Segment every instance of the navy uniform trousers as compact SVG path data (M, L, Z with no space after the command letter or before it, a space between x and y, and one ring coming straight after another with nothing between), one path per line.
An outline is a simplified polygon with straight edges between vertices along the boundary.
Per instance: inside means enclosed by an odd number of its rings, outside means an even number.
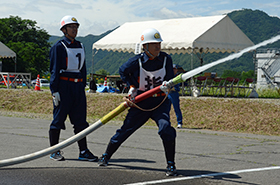
M59 88L59 92L61 101L60 101L58 106L54 107L53 114L53 120L50 126L50 132L57 132L53 134L58 137L61 129L65 130L65 121L68 114L71 124L73 124L74 132L76 134L88 127L89 125L86 120L86 112L87 114L86 105L86 98L84 88L84 82L75 82L63 80L60 80ZM84 138L78 142L81 151L87 148L85 142L86 138ZM54 137L52 142L50 140L52 146L58 143L58 138Z
M155 121L159 129L158 133L162 140L165 150L166 157L167 161L171 161L174 162L175 148L175 143L176 133L175 129L171 126L169 114L170 113L171 101L167 98L161 105L161 106L156 109L152 111L143 111L139 109L134 107L130 108L126 117L124 123L121 128L117 130L115 135L111 139L106 151L109 159L118 148L127 138L148 121L149 117L150 118ZM164 97L150 97L136 104L140 107L144 109L150 109L155 107L161 103Z

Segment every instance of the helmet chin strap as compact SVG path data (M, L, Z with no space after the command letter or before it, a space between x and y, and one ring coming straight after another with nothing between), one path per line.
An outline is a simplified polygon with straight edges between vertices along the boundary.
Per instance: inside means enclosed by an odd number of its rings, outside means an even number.
M65 27L66 33L65 31L64 35L67 36L72 40L76 39L72 37L67 33L67 29Z
M148 53L151 57L156 58L158 55L159 57L159 53L157 56L155 56L149 52L148 47L148 42L146 45L147 49L143 47L143 50Z
M72 38L68 33L64 34L67 36L72 40L74 40L73 36Z
M148 43L147 45L147 49L143 48L145 52L147 52L151 57L155 58L155 56L150 53L148 49Z

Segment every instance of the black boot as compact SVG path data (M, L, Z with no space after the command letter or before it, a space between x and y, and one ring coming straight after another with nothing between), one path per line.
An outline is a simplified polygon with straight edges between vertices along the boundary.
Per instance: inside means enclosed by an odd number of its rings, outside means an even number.
M174 162L175 156L175 140L173 141L163 141L163 142L165 153L167 163L169 161Z
M88 149L87 146L87 142L86 137L85 137L81 139L77 142L78 144L78 145L80 152L84 151ZM77 134L83 130L84 129L80 129L74 128L74 133Z
M49 132L49 136L50 146L53 146L59 143L60 130L54 129L50 129ZM63 161L66 159L62 156L62 152L59 150L55 152L54 152L50 155L50 159L52 159L56 161Z
M61 130L54 129L50 129L49 132L49 136L50 146L53 146L59 143L60 131Z
M76 143L78 143L79 151L80 149L79 157L78 159L80 160L94 162L98 161L98 157L96 156L92 153L90 151L87 147L87 142L86 137L85 137L81 139ZM84 129L80 129L74 128L74 133L77 134L83 130Z
M109 142L108 146L107 147L106 151L101 157L98 162L99 166L107 166L108 164L108 162L111 157L116 151L119 147L121 145L117 144L116 144Z
M177 169L176 171L175 163L173 162L168 161L167 164L166 176L177 176Z
M165 153L167 163L167 167L166 176L177 176L177 173L175 165L175 140L173 141L167 141L169 142L163 141L163 142Z

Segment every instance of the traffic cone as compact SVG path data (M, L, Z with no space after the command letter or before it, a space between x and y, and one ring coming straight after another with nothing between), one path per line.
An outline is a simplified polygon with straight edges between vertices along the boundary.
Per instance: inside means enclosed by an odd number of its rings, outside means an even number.
M104 86L107 86L107 77L105 77Z
M39 75L38 73L35 87L34 91L35 90L41 91L40 90L40 84Z

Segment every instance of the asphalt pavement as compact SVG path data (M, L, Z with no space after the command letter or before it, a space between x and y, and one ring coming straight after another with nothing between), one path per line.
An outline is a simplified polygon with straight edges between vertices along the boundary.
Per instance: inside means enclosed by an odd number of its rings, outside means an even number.
M175 177L166 177L165 174L166 163L162 143L157 133L157 127L148 126L144 126L134 133L119 149L113 156L107 167L99 167L96 162L86 162L77 160L78 156L78 149L77 142L63 149L65 161L54 161L49 159L49 155L24 163L8 166L0 167L0 185L7 185L14 184L18 185L53 184L67 185L78 184L104 184L108 185L129 184L197 184L202 185L211 184L241 185L239 184L256 185L260 185L267 184L272 185L280 184L280 137L248 134L208 131L210 130L184 129L177 129L176 152L176 165L179 176ZM0 116L0 160L8 159L36 152L49 147L48 133L50 120L19 118ZM96 155L100 157L105 150L110 138L121 125L114 122L109 122L87 136L88 144L89 149ZM66 122L66 130L61 132L61 140L65 140L73 136L72 124Z

